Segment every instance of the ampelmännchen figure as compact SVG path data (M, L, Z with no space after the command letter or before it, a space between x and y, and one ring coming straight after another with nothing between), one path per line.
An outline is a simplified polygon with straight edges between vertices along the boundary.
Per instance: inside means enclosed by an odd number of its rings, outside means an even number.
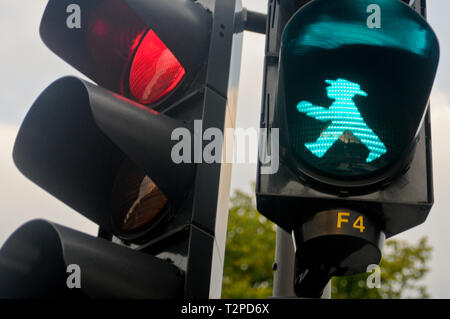
M346 131L350 132L364 144L368 148L370 152L366 160L367 164L386 153L386 147L376 134L367 126L352 98L357 94L367 97L367 93L361 90L359 84L340 78L335 81L331 80L324 81L331 85L326 88L328 97L335 100L329 108L314 105L306 101L302 101L298 103L297 108L299 112L304 113L308 116L323 122L331 121L331 123L315 142L305 144L305 147L320 159Z

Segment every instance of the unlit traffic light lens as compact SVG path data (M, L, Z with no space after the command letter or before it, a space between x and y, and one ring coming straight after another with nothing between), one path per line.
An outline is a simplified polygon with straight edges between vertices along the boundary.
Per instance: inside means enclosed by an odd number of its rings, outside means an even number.
M125 160L117 176L112 194L112 206L114 210L114 215L115 223L121 232L130 232L138 230L151 225L165 210L168 199L157 186L141 169L136 166L129 160Z

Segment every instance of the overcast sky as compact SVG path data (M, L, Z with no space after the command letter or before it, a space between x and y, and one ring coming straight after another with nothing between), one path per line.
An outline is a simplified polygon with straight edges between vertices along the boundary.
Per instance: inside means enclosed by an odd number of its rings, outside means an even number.
M39 23L47 0L1 0L0 5L0 63L1 67L0 90L0 246L15 229L28 220L35 218L45 218L94 235L97 229L95 225L57 200L30 182L18 172L12 161L12 147L20 124L35 99L51 82L65 75L81 75L48 50L41 41L38 32ZM424 281L433 298L450 298L450 232L448 228L450 224L450 171L449 167L450 159L449 137L450 123L450 75L449 71L450 55L450 23L447 16L450 11L450 0L428 0L428 20L439 37L441 48L441 58L438 75L432 95L432 119L435 204L427 221L423 225L398 236L413 242L424 235L428 235L434 248L431 272ZM244 39L237 127L247 128L259 126L264 52L264 36L245 32ZM256 179L256 164L236 164L233 169L232 187L250 191L250 182ZM266 12L266 0L243 0L244 6L251 10Z

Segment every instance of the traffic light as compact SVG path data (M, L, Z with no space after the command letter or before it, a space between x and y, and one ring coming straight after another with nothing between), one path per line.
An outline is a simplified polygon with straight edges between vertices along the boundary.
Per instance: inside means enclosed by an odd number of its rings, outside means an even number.
M416 1L415 10L401 0L338 0L286 1L270 1L267 35L264 94L261 124L270 133L262 139L260 147L271 150L266 144L275 130L279 130L280 168L275 174L264 173L264 164L260 162L258 167L257 198L258 210L285 230L293 235L296 248L295 292L300 296L317 297L331 277L365 272L368 265L379 263L384 240L424 222L433 204L429 97L437 69L439 57L439 45L435 34L424 19L425 1Z
M26 177L78 212L99 225L99 238L95 238L56 224L41 220L32 221L19 228L7 241L0 252L0 297L12 298L60 297L129 298L197 298L220 297L231 168L230 164L203 161L204 132L210 128L223 129L234 126L244 24L242 2L223 0L212 1L148 0L49 0L39 29L42 39L53 52L97 84L74 77L65 77L54 82L39 96L29 111L19 131L12 156L17 167ZM79 289L72 289L65 283L71 267L79 267L81 281ZM231 141L219 142L215 150L217 157L221 155Z

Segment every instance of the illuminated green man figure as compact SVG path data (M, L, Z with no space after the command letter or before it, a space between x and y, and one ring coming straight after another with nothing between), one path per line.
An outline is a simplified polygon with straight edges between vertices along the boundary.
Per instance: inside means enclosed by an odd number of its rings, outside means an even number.
M331 86L327 86L327 96L335 100L329 108L314 105L306 101L301 101L297 106L298 111L305 114L310 117L323 122L331 121L330 125L323 131L318 139L312 143L306 143L305 147L315 155L320 158L330 149L335 142L343 136L346 131L350 132L364 144L368 148L370 152L366 160L367 163L371 162L386 153L386 147L376 134L366 124L352 98L357 94L367 97L367 93L361 90L359 84L340 78L335 81L331 80L324 81Z

